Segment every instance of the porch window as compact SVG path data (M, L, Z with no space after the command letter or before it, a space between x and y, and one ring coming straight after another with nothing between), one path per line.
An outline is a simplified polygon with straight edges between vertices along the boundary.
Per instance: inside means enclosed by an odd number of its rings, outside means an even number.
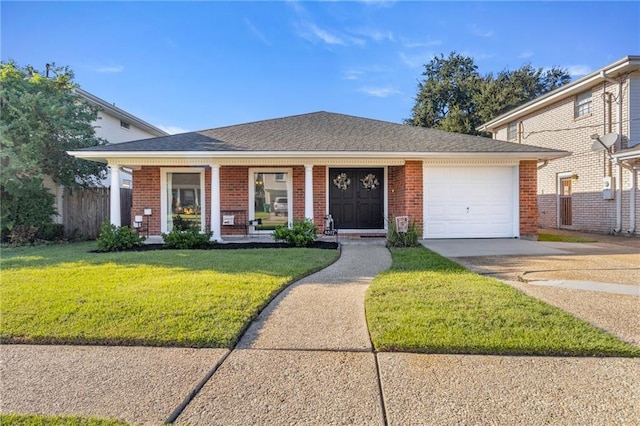
M175 171L166 170L163 174L164 179L163 186L164 197L162 197L163 207L162 228L163 232L169 232L176 227L180 227L195 226L202 230L205 230L204 203L205 195L203 191L204 185L204 174L202 170L195 171L180 169L175 169Z
M290 217L292 214L292 184L291 179L292 173L290 169L249 169L249 211L250 219L260 219L262 224L256 227L256 231L267 231L271 232L277 225L287 225L290 221Z
M574 118L578 118L584 116L590 115L592 112L592 95L590 90L585 92L581 93L576 96L575 105Z

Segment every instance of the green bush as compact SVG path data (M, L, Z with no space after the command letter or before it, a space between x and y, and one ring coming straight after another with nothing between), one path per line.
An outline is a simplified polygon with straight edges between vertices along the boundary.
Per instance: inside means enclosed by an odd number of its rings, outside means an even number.
M98 247L98 251L105 252L123 251L142 246L145 239L144 237L140 237L135 230L128 227L118 227L107 222L105 222L101 227L101 232L97 240Z
M407 232L398 232L395 219L388 219L387 247L413 247L418 245L419 232L416 223L412 220L409 222Z
M1 233L3 241L10 240L14 241L21 240L25 242L33 242L39 229L52 223L52 218L56 213L53 205L54 197L44 186L42 180L34 178L28 179L13 178L0 188L1 198ZM30 235L33 227L37 228L34 234Z
M294 220L291 228L285 225L276 226L273 236L276 241L284 241L289 245L297 247L304 247L308 246L316 240L318 229L310 219L306 218L303 220Z
M64 239L64 225L51 223L52 224L45 224L39 227L38 232L36 236L37 239L47 241L59 241Z
M169 233L163 233L162 236L166 245L168 248L183 249L195 249L206 248L210 243L210 239L213 234L211 231L203 233L202 234L198 228L199 227L191 226L185 229L175 228Z

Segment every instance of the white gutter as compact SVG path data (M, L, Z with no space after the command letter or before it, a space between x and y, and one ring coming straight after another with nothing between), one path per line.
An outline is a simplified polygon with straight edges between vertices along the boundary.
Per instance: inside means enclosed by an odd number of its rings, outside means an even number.
M80 88L75 88L74 92L85 99L122 120L130 123L156 136L167 136L170 134L163 130L119 108L88 92Z
M388 159L421 160L435 158L440 159L444 158L463 159L494 159L503 158L527 160L540 160L561 158L570 155L570 152L562 151L514 152L427 152L423 153L409 152L346 152L342 151L334 152L327 151L323 152L294 152L250 151L242 152L230 151L115 151L68 151L67 154L79 158L104 162L108 159L119 159L124 158L132 160L139 159L167 159L174 158L183 160L188 159L217 159L222 160L245 159L325 159L329 158L352 159Z
M603 68L564 86L558 88L504 114L477 127L476 130L492 132L496 128L519 118L564 98L581 92L601 81L604 75L614 75L623 72L637 70L640 66L640 56L627 56Z

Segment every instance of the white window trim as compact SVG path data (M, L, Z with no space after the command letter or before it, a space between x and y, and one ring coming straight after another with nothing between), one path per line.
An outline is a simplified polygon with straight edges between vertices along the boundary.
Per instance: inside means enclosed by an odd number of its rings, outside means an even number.
M584 91L577 94L574 99L574 118L577 119L584 117L590 116L593 112L593 94L591 89ZM589 102L588 100L589 108L589 112L581 114L579 114L579 110L580 106L587 104L587 102L580 103L579 99L581 96L589 94Z
M288 226L291 226L291 220L293 220L293 168L249 168L248 173L248 183L249 187L248 208L249 219L255 218L255 188L254 173L287 173L286 185L288 205L288 217L289 219ZM270 234L274 231L268 230L255 232L258 233Z
M200 184L201 188L200 193L201 217L201 232L205 232L205 226L206 222L205 220L207 208L205 204L206 197L205 176L205 168L180 167L182 168L161 168L160 171L161 177L160 175L161 207L160 205L161 213L161 232L165 233L169 232L167 225L168 216L167 213L168 208L167 187L167 174L170 173L200 173Z

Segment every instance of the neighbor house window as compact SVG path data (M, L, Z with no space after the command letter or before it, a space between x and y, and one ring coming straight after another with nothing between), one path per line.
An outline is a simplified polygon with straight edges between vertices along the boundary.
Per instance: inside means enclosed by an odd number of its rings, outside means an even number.
M592 95L590 89L589 91L581 93L576 96L575 105L575 112L574 117L576 118L592 114Z
M515 121L508 124L507 133L507 140L511 141L512 140L516 140L517 138L517 121L516 123Z
M120 124L121 128L123 128L129 130L130 128L130 123L120 120Z

